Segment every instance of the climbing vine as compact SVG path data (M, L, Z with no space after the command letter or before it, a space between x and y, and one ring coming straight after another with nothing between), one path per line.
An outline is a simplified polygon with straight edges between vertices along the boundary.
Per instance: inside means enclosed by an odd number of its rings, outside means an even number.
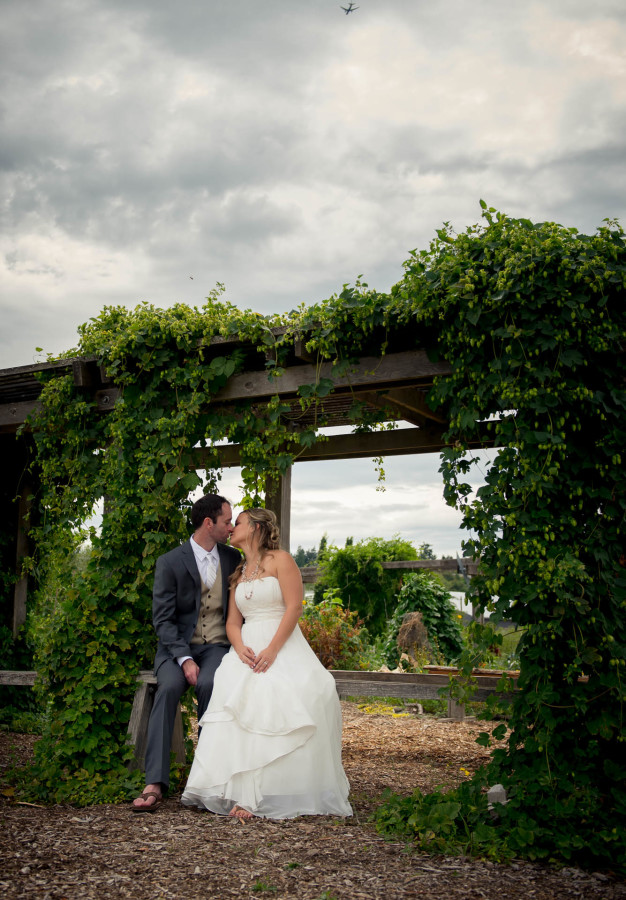
M384 295L359 282L320 304L271 318L236 309L213 292L202 309L106 308L81 328L79 345L66 355L94 357L121 392L113 410L103 415L68 375L47 374L39 413L33 419L42 487L36 557L30 562L42 585L30 625L49 723L24 786L26 796L83 803L121 799L133 788L125 739L136 673L152 659L150 616L151 578L157 556L185 535L190 491L219 489L219 459L214 445L223 439L240 444L247 501L262 502L267 480L279 476L316 437L324 422L319 401L361 356L382 357L388 346L425 347L450 362L451 375L438 380L428 400L450 420L449 447L441 456L445 498L461 510L469 534L465 550L480 558L480 574L474 581L474 603L524 627L518 687L509 711L508 737L494 749L490 765L457 795L414 801L401 815L390 801L380 827L400 827L423 847L499 845L503 853L616 865L624 856L624 705L626 578L624 563L625 473L621 455L625 440L626 249L622 229L608 221L591 237L554 224L511 219L484 206L485 222L457 235L446 225L428 249L411 254L402 281ZM295 338L302 341L319 374L299 390L303 411L320 410L316 425L302 429L278 395L263 409L241 401L227 410L211 399L244 366L246 345L261 354L278 385ZM83 525L100 497L105 497L102 530L90 534L92 549L86 569L68 564L84 536ZM482 487L474 496L467 477L476 463L469 447L492 441L498 449ZM497 781L505 785L509 800L496 824L487 813L484 787ZM356 401L350 413L356 427L375 428L391 418L383 411L368 420ZM196 448L204 447L206 469L196 474ZM479 648L474 646L460 664L470 672ZM332 368L321 377L323 361Z
M422 846L501 844L511 855L574 859L579 863L626 868L626 783L624 721L626 661L626 570L625 566L626 470L622 456L626 438L626 247L622 230L609 221L592 237L555 225L510 219L485 206L486 225L457 236L443 228L429 251L411 255L404 279L391 293L399 319L407 323L417 320L430 331L428 341L452 364L452 375L438 382L429 399L449 415L451 445L442 455L446 498L463 512L464 527L472 533L464 549L480 557L480 574L472 583L473 600L481 608L523 626L518 689L511 707L506 741L495 748L489 766L467 788L438 802L417 797L408 818L410 835ZM477 461L467 445L488 433L499 449L482 486L473 496L467 476ZM494 825L482 787L502 783L509 797ZM470 673L476 648L470 648L462 663ZM437 820L437 808L442 812L440 829L426 825Z

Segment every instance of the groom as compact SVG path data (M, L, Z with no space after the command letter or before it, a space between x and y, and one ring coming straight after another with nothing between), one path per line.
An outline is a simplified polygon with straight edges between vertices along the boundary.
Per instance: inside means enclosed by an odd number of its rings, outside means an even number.
M142 794L133 801L132 808L136 813L153 812L161 803L163 795L169 784L170 750L175 717L179 700L189 685L194 685L198 703L198 721L202 717L210 700L215 672L230 646L225 629L229 592L228 579L241 560L240 552L224 544L233 532L231 504L219 495L207 494L194 503L191 512L192 536L189 541L158 558L156 565L153 592L153 623L158 639L154 670L157 677L157 689L148 725L145 771L146 786Z

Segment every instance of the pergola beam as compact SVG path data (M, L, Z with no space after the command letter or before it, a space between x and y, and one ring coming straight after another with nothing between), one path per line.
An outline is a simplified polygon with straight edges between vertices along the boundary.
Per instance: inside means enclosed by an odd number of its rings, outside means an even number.
M397 388L385 391L370 391L363 393L361 397L373 406L392 409L399 417L418 426L430 421L442 424L446 424L446 419L440 415L432 411L426 402L425 390L411 387Z
M277 394L288 400L297 398L299 388L318 383L322 379L329 379L335 385L328 398L366 391L395 391L382 399L382 405L397 403L398 412L416 410L422 417L438 420L425 404L422 391L415 388L429 388L434 377L449 374L451 370L446 361L432 362L424 349L385 354L381 357L363 357L342 375L329 361L319 365L307 362L286 367L281 375L272 377L267 369L248 371L231 377L226 384L211 400L211 404L227 404L242 400L263 401ZM120 389L107 382L106 373L92 360L75 359L64 361L64 369L71 369L76 386L93 395L99 412L111 411L121 394ZM26 400L13 400L7 403L0 402L0 429L15 431L39 405L38 397L34 396ZM305 350L299 347L300 358L307 358ZM62 370L63 364L59 363L53 367ZM32 369L38 371L44 367L37 366Z
M420 380L429 385L435 376L449 374L452 370L446 361L432 362L424 350L398 352L380 357L364 357L344 375L339 376L330 361L319 365L307 364L286 368L281 376L271 377L267 371L248 372L232 376L224 387L214 397L215 402L231 402L237 400L266 398L279 394L283 397L296 396L300 387L317 383L322 379L330 379L334 384L334 393L343 393L366 387L377 389L412 384Z
M6 432L13 433L17 431L18 427L24 423L28 415L36 409L40 408L41 404L37 399L17 402L0 404L0 432Z
M442 438L443 430L433 425L424 427L328 436L299 451L294 462L364 458L438 452L445 446ZM235 444L227 444L208 449L197 448L193 453L194 467L199 469L204 468L209 457L217 450L221 466L225 468L241 465L240 445ZM470 446L494 446L487 436L484 442L477 442Z

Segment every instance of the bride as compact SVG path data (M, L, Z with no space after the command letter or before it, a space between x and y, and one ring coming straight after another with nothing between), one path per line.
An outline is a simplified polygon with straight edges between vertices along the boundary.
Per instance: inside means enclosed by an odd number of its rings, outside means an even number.
M247 509L239 515L229 542L243 551L245 558L232 576L226 631L232 646L216 673L212 699L200 722L201 732L189 778L181 800L184 805L202 807L217 813L246 818L255 816L279 819L312 814L345 816L353 814L348 799L349 785L341 763L341 711L333 676L323 667L304 638L297 623L302 611L302 583L299 570L290 554L279 548L275 513L264 509Z

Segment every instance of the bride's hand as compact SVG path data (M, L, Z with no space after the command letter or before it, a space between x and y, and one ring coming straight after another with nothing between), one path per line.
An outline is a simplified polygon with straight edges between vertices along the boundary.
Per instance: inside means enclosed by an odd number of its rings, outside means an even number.
M268 648L266 648L257 655L254 661L253 671L257 673L267 672L275 660L277 654Z
M249 647L243 646L237 652L238 656L243 663L253 668L255 661L255 655L253 650Z

